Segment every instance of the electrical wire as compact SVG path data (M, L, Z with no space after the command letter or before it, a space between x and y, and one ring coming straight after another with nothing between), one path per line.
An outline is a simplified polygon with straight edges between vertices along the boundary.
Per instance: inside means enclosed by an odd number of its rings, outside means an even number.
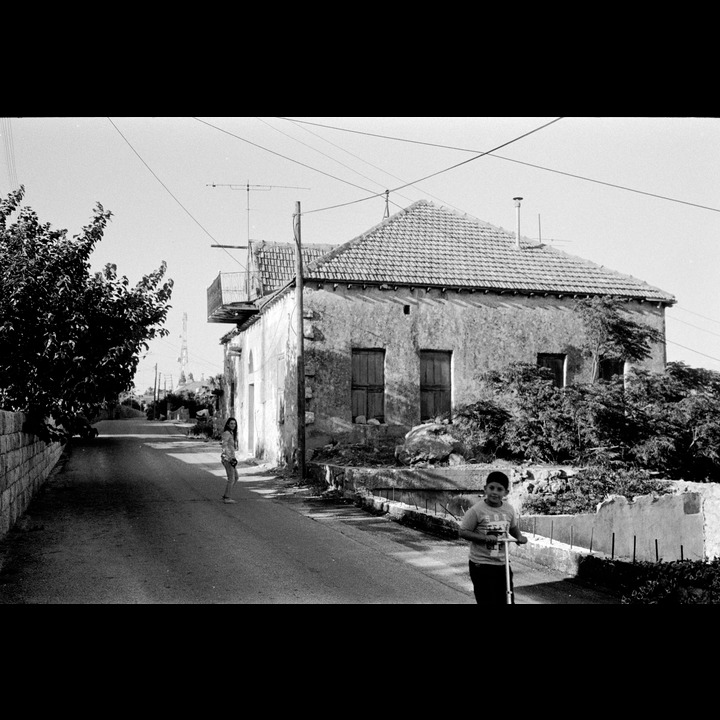
M10 184L11 190L16 190L19 186L15 163L15 155L12 131L11 118L2 118L2 131L5 149L5 153L7 162L8 178Z
M710 318L695 312L687 309L680 306L675 306L675 308L692 314L707 320L711 322L714 322L720 324L720 321L716 319Z
M494 154L495 149L484 153L499 159L570 177L581 180L611 187L668 201L687 205L720 213L720 209L658 194L640 190L621 185L598 180L575 174L546 167ZM360 134L378 138L465 152L480 152L476 150L420 141L371 133L306 121L283 117L277 119L285 120L296 123L302 123L352 133Z
M689 351L716 361L720 363L720 358L716 358L712 356L706 354L692 349L678 343L666 339L666 343L671 344Z
M416 180L394 188L385 192L396 192L407 187L424 181L428 179L444 173L476 160L496 150L518 141L555 123L562 119L562 117L559 117L543 125L498 146L489 151L484 151L473 157L456 164L435 172ZM305 215L348 205L355 203L351 202L314 210L305 211ZM377 197L385 193L378 193L372 197ZM366 198L363 200L354 201L359 202L372 198Z
M332 146L371 167L374 169L402 182L406 182L403 179L393 174L386 170L367 161L359 156L336 144L316 133L302 126L299 126L301 129L317 138L322 141ZM460 209L454 206L450 203L436 196L424 189L416 186L416 189L441 203L442 204L448 207L454 208L456 211L462 212ZM412 202L411 198L408 197L399 193L395 193L401 197L406 199L408 202ZM392 204L399 208L402 206L392 200L389 200ZM361 176L374 182L371 178L361 175ZM320 153L324 155L324 153Z
M318 169L277 152L269 149L213 124L193 116L193 119L210 127L262 150L302 166L315 172L317 172L333 179L347 184L366 192L372 192L372 191L350 182L326 172Z
M316 209L302 211L305 215L348 206L379 197L388 192L396 192L402 189L449 171L466 164L508 145L518 141L563 119L562 116L498 146L489 151L481 151L478 155L446 168L439 170L413 182L406 183L391 190L376 193L301 162L259 145L217 126L194 117L194 119L240 140L272 154L342 182L346 183L364 191L372 193L369 197L357 199L356 200Z
M107 119L113 126L134 153L153 176L183 210L215 243L219 245L219 243L212 235L187 209L158 176L141 156L109 116ZM228 256L245 270L245 265L230 254L227 249L220 247Z
M708 330L674 317L668 315L667 318L677 322L679 322L689 326L707 333L720 337L720 333L718 333Z

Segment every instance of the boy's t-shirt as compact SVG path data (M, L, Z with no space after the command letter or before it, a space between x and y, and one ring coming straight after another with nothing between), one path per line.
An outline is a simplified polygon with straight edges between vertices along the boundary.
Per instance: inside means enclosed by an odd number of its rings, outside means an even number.
M499 530L503 535L511 529L517 527L517 520L514 508L505 501L500 507L492 507L483 499L467 510L460 524L461 529L486 533L490 530ZM505 550L503 543L495 543L494 548L489 548L485 542L470 541L469 560L475 563L482 564L504 564Z

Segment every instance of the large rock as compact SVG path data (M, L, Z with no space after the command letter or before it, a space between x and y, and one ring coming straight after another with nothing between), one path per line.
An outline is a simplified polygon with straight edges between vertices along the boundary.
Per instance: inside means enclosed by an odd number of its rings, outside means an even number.
M439 423L427 423L413 427L405 436L403 444L396 447L395 454L396 459L403 464L410 465L422 462L436 463L445 461L452 454L460 449L461 443L448 432L448 425Z

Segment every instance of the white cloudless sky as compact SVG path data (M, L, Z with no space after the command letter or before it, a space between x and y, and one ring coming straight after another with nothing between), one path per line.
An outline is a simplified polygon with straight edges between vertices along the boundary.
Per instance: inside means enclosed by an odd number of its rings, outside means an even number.
M89 223L97 202L114 214L93 256L93 270L112 262L133 284L165 261L175 285L164 339L154 341L139 365L135 386L140 393L154 384L156 366L161 385L170 389L179 379L184 313L187 317L188 370L197 380L223 372L220 340L233 326L207 322L207 289L219 273L245 270L245 250L216 248L212 245L246 245L247 239L292 242L295 205L301 203L301 242L341 244L383 221L387 189L391 214L422 198L515 232L515 197L522 196L520 233L673 293L678 303L667 311L667 360L720 371L720 119L689 117L12 117L0 126L4 146L0 153L0 194L5 195L20 184L26 188L23 204L34 209L42 222L76 235Z

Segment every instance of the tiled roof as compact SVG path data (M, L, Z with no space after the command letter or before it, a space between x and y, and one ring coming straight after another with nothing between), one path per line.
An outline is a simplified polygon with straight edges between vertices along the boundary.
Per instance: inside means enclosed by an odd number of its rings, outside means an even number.
M292 243L281 243L251 242L251 249L255 260L255 264L259 271L259 277L261 285L261 293L264 295L278 289L294 279L296 272L296 245ZM315 260L337 247L333 245L309 245L302 245L303 264L305 268L314 260Z
M545 293L608 295L675 303L674 296L635 278L571 255L545 244L534 243L522 237L517 249L515 234L471 217L426 201L418 201L358 237L332 249L306 266L305 281L433 286ZM294 261L284 271L294 277Z

